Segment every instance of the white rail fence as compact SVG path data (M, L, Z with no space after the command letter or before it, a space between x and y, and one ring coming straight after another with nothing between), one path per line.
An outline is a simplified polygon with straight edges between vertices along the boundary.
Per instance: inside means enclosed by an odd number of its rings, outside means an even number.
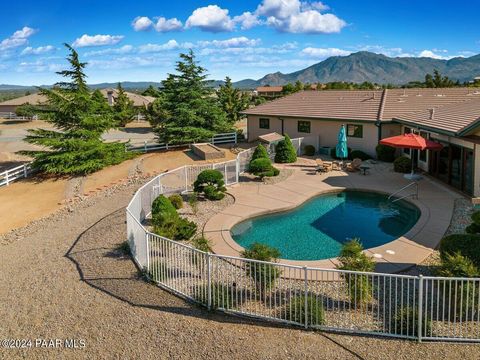
M12 168L0 173L0 186L7 186L12 182L19 179L28 177L32 172L32 171L31 167L29 163Z
M0 118L8 120L26 120L24 121L37 120L38 118L38 116L37 115L31 116L33 117L19 116L15 114L17 113L11 112L0 112Z
M190 144L172 145L172 144L153 142L144 141L143 145L126 145L126 151L140 151L147 152L152 151L167 150L176 148L189 146ZM211 139L206 139L204 140L210 142L214 145L219 144L233 143L237 144L238 140L237 134L235 131L230 133L226 133L218 134L214 135Z
M173 241L147 231L143 225L150 213L153 200L160 194L184 193L190 191L197 175L205 168L215 168L223 173L227 185L238 183L240 174L245 171L253 149L239 153L236 160L218 164L201 166L185 166L157 176L139 189L133 197L126 210L128 240L133 257L140 268L157 284L177 295L215 310L311 328L350 333L367 334L422 340L480 341L480 279L466 278L442 278L358 272L295 266L206 253L180 242ZM294 146L300 150L301 140L293 139Z

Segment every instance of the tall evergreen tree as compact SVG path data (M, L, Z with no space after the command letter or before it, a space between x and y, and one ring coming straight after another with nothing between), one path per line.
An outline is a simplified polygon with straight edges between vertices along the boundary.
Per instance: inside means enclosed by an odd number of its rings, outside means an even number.
M128 96L121 85L121 83L118 83L117 88L117 92L115 101L113 106L114 118L118 126L123 127L129 122L132 121L135 115L135 110L133 102Z
M46 97L48 106L38 109L46 114L47 120L54 125L57 130L37 129L31 129L26 139L28 143L39 145L48 149L44 150L22 152L33 157L32 167L44 173L59 175L84 175L98 170L106 166L119 163L132 156L125 152L123 144L119 143L104 143L101 138L102 134L116 125L111 111L105 107L105 98L100 98L96 92L90 93L87 85L84 70L86 63L80 62L77 52L69 45L65 44L70 53L67 58L70 65L69 69L57 73L68 80L58 83L51 89L40 89L40 93Z
M250 101L250 96L246 93L241 91L237 88L233 87L231 79L227 76L225 79L225 84L221 85L217 93L218 100L223 110L226 114L228 123L233 126L241 117L240 112L248 108Z
M141 93L143 96L147 96L158 97L160 93L158 89L157 89L151 85L149 85L149 87Z
M177 74L169 74L166 80L162 81L163 87L160 97L149 107L148 118L155 127L154 130L160 142L178 144L196 142L209 139L216 133L230 131L232 128L228 122L225 114L219 105L217 100L213 95L213 91L207 78L206 69L197 64L194 53L191 49L189 52L180 54L180 59L176 65Z

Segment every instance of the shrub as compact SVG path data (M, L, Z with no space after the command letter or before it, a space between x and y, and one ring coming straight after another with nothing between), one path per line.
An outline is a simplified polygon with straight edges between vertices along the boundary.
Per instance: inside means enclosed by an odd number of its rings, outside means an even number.
M480 268L480 235L476 234L453 234L445 237L441 240L439 249L441 258L442 262L443 261L447 260L447 254L453 255L457 253L467 258L478 268Z
M397 158L396 158L393 163L395 172L403 173L407 173L411 172L412 166L411 161L412 160L405 156L401 156Z
M169 199L162 195L161 195L156 198L152 204L152 221L154 228L154 232L158 235L177 240L185 240L190 238L196 233L196 224L183 218L180 218L175 208Z
M189 219L181 218L179 217L176 222L174 228L174 232L175 230L173 237L174 240L186 240L190 239L193 235L195 235L197 229L197 225L193 222L188 220Z
M254 262L246 262L246 269L247 275L251 277L254 281L261 299L265 297L265 292L271 289L274 285L276 280L281 274L281 270L273 264ZM255 243L241 253L244 258L268 262L274 262L280 256L280 252L276 249L264 244Z
M336 156L336 149L335 147L330 149L330 157L334 159L341 159ZM347 147L347 152L348 156L347 157L348 159L352 159L351 152L352 154L352 149L349 147Z
M471 217L473 223L466 227L466 232L470 234L479 234L480 232L480 211L477 211L473 213Z
M211 308L214 309L222 308L225 309L231 309L236 307L236 301L237 297L235 293L236 292L235 288L227 286L223 284L219 283L211 283ZM206 306L208 305L208 286L206 285L197 289L197 295L196 299L201 303Z
M225 195L226 189L224 184L223 175L220 171L216 170L204 170L198 175L197 179L194 183L194 191L198 193L203 193L205 197L210 200L221 200Z
M264 145L260 144L256 147L256 148L254 152L250 161L252 161L261 158L267 158L268 160L269 156L267 150Z
M183 206L183 200L182 196L178 194L173 194L175 195L172 195L168 198L172 204L175 208L176 209L181 209Z
M406 307L400 308L400 307L395 310L395 314L392 318L390 326L390 330L393 334L418 337L418 315L416 311L413 307ZM423 317L422 330L422 336L428 336L432 335L432 323L430 318L427 313L427 315Z
M457 252L453 254L449 253L444 254L441 264L437 271L438 276L449 277L475 277L479 275L479 271L472 261L468 258L464 256Z
M275 162L278 163L294 163L297 159L296 151L293 145L289 136L287 135L286 134L284 140L279 141L276 147Z
M338 259L340 263L337 268L341 270L359 271L366 272L372 272L375 267L375 263L372 258L367 256L363 251L363 247L358 239L353 239L343 245ZM367 304L371 300L372 292L372 285L370 277L367 275L359 275L346 273L342 275L347 285L348 297L349 295L351 301L355 306L359 305L362 306Z
M197 214L198 210L198 195L196 192L192 192L194 193L189 194L188 198L188 202L192 210L192 212L195 216Z
M178 217L178 215L175 208L170 201L170 200L163 195L159 195L152 203L152 220L155 225L161 225L170 223L175 222Z
M353 150L350 154L350 158L355 159L355 158L359 158L363 161L371 159L371 156L362 151L358 150Z
M276 176L279 174L279 170L272 165L270 159L268 158L258 158L258 159L251 161L249 165L249 172L256 176L260 177L260 178Z
M310 145L306 145L304 148L304 154L307 156L311 156L315 155L316 150L315 147L316 146Z
M395 156L396 148L381 144L377 144L376 149L377 159L381 161L389 162L393 162L395 158Z
M198 237L193 239L193 246L197 249L206 252L211 252L211 246L210 242L207 238L203 237Z
M305 299L307 302L307 325L323 325L325 322L324 310L322 302L320 301L314 296L308 295L306 300L304 294L299 296L293 296L285 307L286 320L288 320L299 323L305 324Z

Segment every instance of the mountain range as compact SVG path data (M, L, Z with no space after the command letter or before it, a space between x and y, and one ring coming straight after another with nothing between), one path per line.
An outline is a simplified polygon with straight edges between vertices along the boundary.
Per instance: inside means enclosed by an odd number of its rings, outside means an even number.
M286 74L278 72L268 74L258 80L247 79L232 83L236 87L244 89L252 89L258 86L268 85L272 86L283 85L287 83L293 83L298 80L304 83L322 83L338 81L361 83L365 81L381 84L388 84L401 85L413 81L423 81L426 74L431 73L436 69L443 75L461 82L472 80L480 75L480 54L469 57L456 57L448 60L423 57L392 57L365 51L361 51L345 56L334 56L301 70ZM155 87L161 86L161 82L138 82L126 81L121 84L126 89L144 89L151 85ZM30 86L8 85L0 84L0 90L31 90L36 88ZM91 88L99 88L116 87L117 83L90 84ZM220 80L212 81L212 86L218 86L224 82Z

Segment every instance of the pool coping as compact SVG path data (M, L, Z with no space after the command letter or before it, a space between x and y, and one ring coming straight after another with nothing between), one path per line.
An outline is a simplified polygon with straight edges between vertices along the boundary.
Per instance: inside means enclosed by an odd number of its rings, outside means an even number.
M221 255L240 256L244 248L234 241L230 232L233 226L243 221L264 215L288 211L296 208L315 197L323 194L341 192L347 190L356 190L389 194L399 187L398 183L403 181L392 181L381 183L388 186L379 189L379 181L374 181L355 183L359 175L355 174L351 175L338 171L332 173L341 173L354 182L349 186L334 186L324 182L332 175L318 175L323 179L309 191L297 192L302 176L291 177L276 184L268 185L247 186L243 184L229 190L235 198L235 203L224 209L211 217L204 227L204 235L211 240L213 252ZM449 191L429 190L431 195L437 201L428 203L428 199L421 196L417 199L406 198L405 200L414 205L420 210L420 217L412 228L404 235L383 245L366 249L364 252L376 261L376 271L380 272L393 273L404 271L421 262L432 253L439 243L450 223L453 210L453 201L460 196ZM279 263L289 265L313 267L327 269L334 269L338 263L337 257L319 260L298 260L278 259ZM432 215L437 211L433 208L441 209L441 216L436 216L432 220ZM290 193L290 197L280 199L283 191L284 196ZM312 182L308 180L304 187L312 186ZM426 184L421 185L432 185L431 180ZM396 174L392 177L397 178L401 174ZM434 184L436 188L440 184Z

